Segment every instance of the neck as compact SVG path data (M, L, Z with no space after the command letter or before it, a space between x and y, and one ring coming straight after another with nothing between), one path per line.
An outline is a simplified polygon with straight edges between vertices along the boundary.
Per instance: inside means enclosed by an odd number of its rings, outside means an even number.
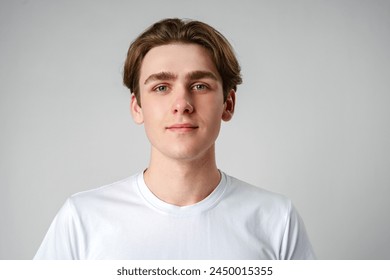
M161 156L158 152L152 149L150 165L144 174L145 182L149 189L160 199L168 203L179 206L184 206L194 204L204 199L216 188L220 181L220 173L216 165L214 147L207 154L198 158L189 160L181 160L173 159Z

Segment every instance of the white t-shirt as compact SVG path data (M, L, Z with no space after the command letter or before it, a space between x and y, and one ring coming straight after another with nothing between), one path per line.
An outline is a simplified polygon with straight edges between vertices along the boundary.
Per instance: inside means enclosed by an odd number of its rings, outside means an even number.
M221 172L221 181L214 191L203 200L193 205L181 207L169 204L156 197L145 184L142 172L124 180L92 190L75 194L68 199L53 221L34 259L192 259L311 259L315 258L302 221L289 199L253 186Z

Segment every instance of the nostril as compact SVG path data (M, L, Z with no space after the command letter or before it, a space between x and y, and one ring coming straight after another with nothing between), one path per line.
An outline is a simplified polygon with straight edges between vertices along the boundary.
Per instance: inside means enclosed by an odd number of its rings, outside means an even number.
M191 103L185 100L177 100L173 108L173 112L176 113L192 113L194 110L193 105L189 104Z

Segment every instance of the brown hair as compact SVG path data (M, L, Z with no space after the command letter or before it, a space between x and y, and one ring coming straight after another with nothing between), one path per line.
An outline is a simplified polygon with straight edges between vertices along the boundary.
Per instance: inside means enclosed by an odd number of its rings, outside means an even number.
M140 103L139 82L140 70L143 59L149 50L155 47L168 44L173 42L192 43L198 44L204 47L210 51L212 59L222 79L223 86L224 100L225 101L230 90L232 89L236 90L238 84L242 83L240 72L240 66L236 58L232 47L225 37L212 27L202 22L189 20L184 20L174 18L162 20L154 24L137 37L130 45L124 67L123 80L124 83L136 97L139 105Z

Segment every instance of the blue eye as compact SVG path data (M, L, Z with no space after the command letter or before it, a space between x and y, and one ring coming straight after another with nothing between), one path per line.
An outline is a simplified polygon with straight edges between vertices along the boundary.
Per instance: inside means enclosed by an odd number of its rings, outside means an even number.
M202 84L197 84L193 86L193 89L196 90L203 90L207 88L206 85Z
M157 87L156 86L155 91L160 92L164 92L168 90L168 87L164 85L161 85Z

